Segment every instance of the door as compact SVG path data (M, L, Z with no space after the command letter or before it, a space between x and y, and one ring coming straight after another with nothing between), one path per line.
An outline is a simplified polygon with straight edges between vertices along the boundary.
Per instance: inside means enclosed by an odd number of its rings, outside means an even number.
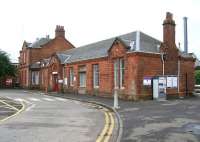
M57 92L58 90L58 75L56 74L57 75L53 75L53 91Z

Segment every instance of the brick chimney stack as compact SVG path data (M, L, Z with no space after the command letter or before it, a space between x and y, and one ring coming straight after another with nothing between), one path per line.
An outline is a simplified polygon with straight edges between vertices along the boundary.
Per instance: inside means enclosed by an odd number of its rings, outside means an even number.
M64 26L57 25L56 28L55 33L55 37L65 37L65 33Z
M172 46L175 45L175 27L176 25L174 20L173 19L173 14L169 12L166 13L166 18L163 23L163 38L164 44L165 42L168 46Z

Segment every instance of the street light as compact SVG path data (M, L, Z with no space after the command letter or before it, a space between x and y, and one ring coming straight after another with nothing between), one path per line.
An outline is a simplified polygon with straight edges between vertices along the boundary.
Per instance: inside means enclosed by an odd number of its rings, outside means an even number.
M117 89L119 88L115 87L114 90L114 109L119 109L120 107L119 108L118 98L118 94Z

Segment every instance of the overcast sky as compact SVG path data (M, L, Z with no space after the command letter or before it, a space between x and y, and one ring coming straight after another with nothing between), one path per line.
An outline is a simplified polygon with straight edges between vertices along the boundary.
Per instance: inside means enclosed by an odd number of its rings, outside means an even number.
M200 44L199 40L200 30L200 0L6 0L0 2L0 38L1 44L0 49L5 51L10 54L12 61L16 62L19 55L19 51L22 47L22 44L24 40L32 42L38 37L44 37L49 34L51 38L54 38L54 34L56 25L64 25L66 32L66 38L77 47L97 41L134 31L139 30L149 35L162 41L162 23L165 17L167 11L168 11L174 14L174 18L176 22L176 43L180 42L183 50L183 18L184 16L188 17L188 32L189 52L193 52L200 57Z

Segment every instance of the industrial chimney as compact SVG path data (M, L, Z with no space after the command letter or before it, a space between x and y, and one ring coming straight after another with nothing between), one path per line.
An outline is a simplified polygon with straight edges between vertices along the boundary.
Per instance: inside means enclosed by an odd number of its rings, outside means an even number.
M183 17L184 25L184 52L187 53L188 53L188 38L187 25L187 17Z

